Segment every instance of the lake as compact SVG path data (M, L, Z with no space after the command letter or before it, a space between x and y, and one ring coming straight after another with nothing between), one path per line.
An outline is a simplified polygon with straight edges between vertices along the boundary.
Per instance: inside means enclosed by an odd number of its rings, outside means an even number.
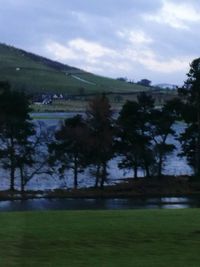
M73 186L72 172L68 171L68 176L64 179L60 179L55 175L49 176L45 175L35 176L27 185L27 189L40 190L60 188L68 188ZM172 142L176 146L176 150L171 155L167 157L165 164L164 170L164 174L175 175L190 175L192 172L191 168L188 166L185 158L180 158L176 155L180 152L180 144L176 141L174 137L170 136L168 139L168 142ZM63 119L72 117L78 113L74 112L70 112L66 113L61 112L57 113L32 113L31 115L36 123L40 123L50 131L54 131L58 125L59 121L62 121ZM131 171L124 171L119 169L117 165L121 158L117 157L109 162L109 170L108 184L113 184L119 181L119 179L126 178L134 176ZM91 174L88 168L83 174L79 174L79 187L88 187L94 185L94 178ZM8 188L8 181L6 173L2 173L2 178L0 181L0 187L2 191ZM176 132L179 133L183 131L185 126L182 122L177 122L174 127ZM144 176L143 170L139 171L139 176ZM16 188L19 188L19 183L17 180L16 184ZM87 177L87 179L84 178Z
M196 196L192 196L188 197L173 197L151 198L127 198L119 199L121 198L107 199L62 199L43 199L36 199L8 201L0 201L0 211L17 211L54 210L108 210L131 209L167 209L196 208L200 208L200 198Z

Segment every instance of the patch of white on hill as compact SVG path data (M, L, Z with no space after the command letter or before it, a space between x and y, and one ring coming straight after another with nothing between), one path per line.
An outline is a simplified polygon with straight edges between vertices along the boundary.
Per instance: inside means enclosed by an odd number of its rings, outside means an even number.
M91 82L88 81L77 76L73 75L71 75L72 77L78 80L88 84L95 85L97 85L95 83Z

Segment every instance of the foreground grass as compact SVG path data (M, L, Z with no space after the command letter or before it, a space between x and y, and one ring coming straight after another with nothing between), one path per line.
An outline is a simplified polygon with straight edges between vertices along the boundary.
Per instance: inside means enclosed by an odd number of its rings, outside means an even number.
M4 213L0 213L0 266L8 267L13 266L27 267L30 266L40 266L71 267L75 266L88 267L115 267L122 266L127 267L131 266L138 267L191 267L200 267L200 210L196 209L188 209L186 210L153 210L113 211L83 211L49 212Z

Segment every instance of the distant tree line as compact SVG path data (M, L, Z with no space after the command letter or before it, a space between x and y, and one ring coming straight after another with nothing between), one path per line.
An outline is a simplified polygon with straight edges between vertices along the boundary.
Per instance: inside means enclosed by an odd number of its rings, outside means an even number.
M118 77L117 80L123 82L127 82L133 84L135 83L146 87L151 87L151 83L152 83L150 80L145 78L146 79L142 79L137 82L134 82L134 80L128 80L128 78L126 77Z
M183 87L178 90L181 97L167 102L159 109L155 107L154 100L151 95L144 93L138 95L137 101L127 101L122 108L117 117L113 114L108 98L104 95L98 95L90 101L84 116L77 115L72 118L65 119L53 133L49 132L43 127L36 127L30 117L29 98L23 93L10 90L9 82L0 82L0 167L9 173L10 190L15 190L16 179L20 178L21 191L24 191L27 184L36 174L52 175L52 173L56 173L61 177L68 175L68 170L73 170L74 189L78 188L79 182L79 174L89 167L94 177L94 186L103 188L107 180L109 172L108 164L111 159L119 157L119 168L132 170L133 177L137 179L139 170L143 170L147 178L155 177L162 179L166 156L174 151L175 146L167 141L169 136L175 136L180 141L182 149L179 156L186 156L188 163L194 170L195 177L200 177L200 58L192 62L188 77ZM178 136L175 132L173 126L177 120L183 120L186 124L185 131Z

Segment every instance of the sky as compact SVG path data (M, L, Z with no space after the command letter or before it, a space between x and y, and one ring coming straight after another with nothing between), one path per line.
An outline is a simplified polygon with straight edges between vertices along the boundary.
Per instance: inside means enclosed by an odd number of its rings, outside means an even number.
M120 77L125 77L136 82L144 78L151 80L153 84L166 83L181 85L186 78L186 74L189 70L189 65L193 59L200 57L200 0L194 0L82 0L0 0L0 42L15 46L26 50L99 75L115 78Z

